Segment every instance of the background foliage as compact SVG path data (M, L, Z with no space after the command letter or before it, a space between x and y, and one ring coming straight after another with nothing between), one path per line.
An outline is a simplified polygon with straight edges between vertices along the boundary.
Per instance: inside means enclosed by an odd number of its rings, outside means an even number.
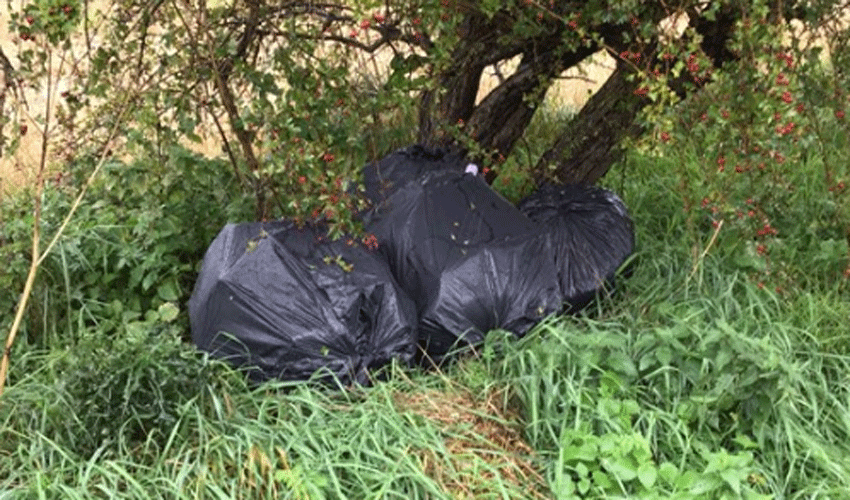
M15 346L9 389L0 401L0 497L145 498L512 498L841 498L850 487L848 387L848 150L846 74L847 32L832 4L820 5L805 27L827 33L820 47L787 30L765 3L721 3L704 15L722 15L721 4L748 8L728 45L742 57L712 71L695 34L672 41L654 59L633 56L662 28L637 3L589 4L571 13L540 2L476 3L483 17L516 14L511 37L541 32L553 18L580 31L607 21L633 24L636 48L612 54L634 67L629 96L647 99L639 119L643 134L628 140L629 153L603 181L625 198L635 220L639 246L634 273L616 298L604 298L580 318L553 318L518 343L495 331L480 351L439 374L388 368L388 380L366 389L272 383L250 387L242 374L197 353L189 344L185 308L203 251L225 222L268 217L325 217L350 230L349 212L360 203L349 193L362 164L416 139L420 91L440 92L445 69L462 41L457 32L465 12L452 2L368 3L319 9L312 3L108 4L100 13L89 3L36 0L12 11L18 93L32 85L54 97L53 116L29 117L23 105L4 115L8 154L23 134L42 133L52 144L43 189L25 187L0 201L0 303L13 305L25 281L32 227L53 235L103 153L109 157L59 241L41 265L19 341ZM574 118L576 110L554 109L543 100L511 154L490 164L500 170L493 186L514 202L533 188L533 167ZM488 157L465 122L445 124L444 129L483 158ZM381 60L367 49L386 32L397 50ZM192 150L213 135L222 153L211 158ZM12 319L12 308L0 308L0 324L5 332ZM245 22L259 18L249 41ZM120 141L105 141L117 124Z

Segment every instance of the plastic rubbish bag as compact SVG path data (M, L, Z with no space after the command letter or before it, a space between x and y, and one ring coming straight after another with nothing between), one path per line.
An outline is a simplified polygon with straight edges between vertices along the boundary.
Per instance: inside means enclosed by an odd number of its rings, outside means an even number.
M552 237L553 255L561 291L570 311L574 312L586 306L598 292L613 284L615 272L633 252L635 244L633 224L623 200L611 192L596 186L570 185L546 185L524 199L518 205L519 210L532 220L545 227Z
M363 173L363 179L366 198L371 202L373 206L377 206L409 182L416 180L426 173L432 171L447 171L464 172L468 163L461 154L451 154L441 149L432 149L416 144L398 150L378 161L365 165Z
M548 234L488 186L480 176L452 171L430 171L397 190L365 219L366 230L375 235L399 284L415 302L419 316L419 341L429 356L438 362L455 344L478 344L491 329L504 329L521 336L544 317L561 309L563 298L559 289L554 260L539 258L552 253Z
M369 371L396 359L406 363L414 357L416 339L414 303L398 287L385 262L378 253L342 240L328 241L323 230L316 227L297 228L290 222L228 224L213 241L206 254L189 306L193 340L201 348L238 366L250 367L254 379L305 380L321 369L339 378L343 383L368 381Z

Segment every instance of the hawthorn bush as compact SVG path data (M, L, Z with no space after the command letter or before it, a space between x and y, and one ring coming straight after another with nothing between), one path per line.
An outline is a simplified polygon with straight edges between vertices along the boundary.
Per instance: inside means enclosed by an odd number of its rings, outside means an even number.
M48 143L44 168L31 200L51 199L50 190L63 190L69 197L57 206L67 209L105 156L112 166L95 183L83 215L92 227L123 226L124 235L101 236L116 253L97 260L104 265L73 265L90 275L78 281L61 262L52 273L54 283L126 283L141 299L125 300L138 314L189 292L191 265L223 219L326 218L337 233L359 230L350 215L362 206L356 190L361 165L413 140L462 150L501 175L494 185L514 200L544 180L593 182L603 176L627 147L682 166L679 192L697 253L722 248L759 283L776 290L807 282L815 262L818 278L848 278L847 121L847 27L835 2L683 2L674 7L662 2L489 2L363 1L334 4L253 1L79 3L66 0L33 0L11 11L12 48L2 55L4 81L0 136L8 158L26 134L40 134ZM544 121L539 110L561 116L544 104L546 96L565 69L579 66L601 50L616 58L614 74L571 119ZM17 263L29 244L23 232L3 236L4 249ZM479 94L483 70L489 66L504 73L491 92ZM212 158L175 161L174 150L204 147ZM220 182L196 178L195 163L220 169ZM47 113L23 104L33 95L48 96ZM817 206L815 219L802 221L801 207ZM125 296L113 290L96 299L106 304ZM176 245L176 235L188 227L198 230ZM797 167L804 163L820 165L816 176ZM251 214L243 210L246 196L253 200ZM3 282L24 284L20 274ZM29 225L41 227L37 214ZM47 223L47 234L60 226Z
M689 223L702 232L717 233L715 243L737 258L738 264L749 272L759 287L769 286L779 292L807 282L845 280L850 276L850 191L846 188L850 178L850 125L845 117L850 81L842 68L848 56L847 19L824 18L810 25L797 24L794 31L782 22L771 20L764 4L736 22L727 47L738 57L715 72L705 57L688 45L670 46L661 59L667 61L665 71L645 70L641 82L653 102L643 113L653 132L643 137L637 146L681 165L680 191L684 210L690 214ZM671 77L695 86L708 78L711 82L683 102L668 89Z

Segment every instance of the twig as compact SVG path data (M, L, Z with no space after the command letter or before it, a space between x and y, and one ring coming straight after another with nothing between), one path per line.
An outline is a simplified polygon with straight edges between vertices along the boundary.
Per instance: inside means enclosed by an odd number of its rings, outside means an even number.
M25 284L17 305L14 319L5 343L2 359L0 363L0 397L4 393L12 347L18 330L23 319L24 312L33 287L40 261L39 257L40 251L40 227L44 181L44 174L46 167L48 145L51 131L51 98L53 94L52 89L52 71L53 53L48 50L47 65L49 69L47 73L47 98L45 108L45 116L44 125L41 131L42 140L39 165L36 180L36 191L34 199L34 217L33 222L30 266Z
M721 219L716 227L714 232L711 237L709 242L704 249L694 264L692 269L686 280L686 283L689 282L696 272L700 264L704 259L712 246L715 242L720 231L725 221Z
M42 146L40 162L37 178L33 230L31 261L25 284L16 308L14 320L7 336L0 366L0 397L2 397L5 388L10 362L11 350L20 327L39 267L60 238L79 206L87 190L91 186L106 160L109 150L108 145L114 139L131 102L128 94L125 99L117 119L104 145L100 158L94 169L83 185L60 226L43 252L40 252L40 227L41 201L43 190L50 130L50 101L53 91L48 90L45 123L42 133ZM49 71L48 76L48 89L52 85ZM50 61L52 57L52 51L48 56Z

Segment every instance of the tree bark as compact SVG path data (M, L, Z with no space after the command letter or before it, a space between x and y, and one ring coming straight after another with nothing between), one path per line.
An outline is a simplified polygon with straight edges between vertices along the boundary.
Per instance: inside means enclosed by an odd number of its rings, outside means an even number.
M476 143L486 150L493 151L494 157L509 155L518 139L522 137L553 79L565 69L576 65L597 51L596 46L589 46L561 55L554 49L541 53L525 52L523 58L517 71L491 92L480 102L469 119L468 126Z
M538 184L548 180L555 180L559 183L575 184L580 183L592 184L602 177L621 156L623 152L619 145L624 137L638 135L642 130L635 122L636 116L645 104L644 99L634 94L634 84L626 79L629 71L624 64L618 64L617 68L599 90L591 98L559 137L551 148L542 155L534 170Z
M501 45L498 41L511 20L496 17L489 22L479 14L470 14L461 26L460 32L464 42L455 50L448 68L442 73L437 90L425 91L420 102L418 141L427 146L458 150L462 149L453 136L445 131L450 127L461 124L480 149L492 152L494 158L510 155L516 142L524 133L545 93L555 77L565 69L576 65L599 50L596 44L566 52L561 48L563 27L560 26L533 38L519 40L513 39ZM484 68L518 55L523 56L518 69L475 105Z
M523 135L552 79L566 69L576 65L599 49L596 45L564 53L561 47L564 24L550 26L548 32L526 39L503 37L512 20L505 18L489 20L475 13L469 15L460 30L462 41L455 50L449 65L438 80L438 88L425 92L420 102L419 141L426 145L458 150L463 149L445 129L462 121L470 137L481 149L508 157L516 142ZM559 135L558 139L540 158L533 173L537 182L554 181L560 183L595 183L623 156L621 144L624 138L636 136L644 132L636 120L640 111L649 102L635 92L635 84L626 79L632 68L619 61L613 74ZM690 12L691 25L701 36L700 47L717 69L738 57L728 47L734 28L743 11L733 6L726 6L712 19L703 18L698 11ZM524 57L518 71L506 79L479 103L474 104L484 67L520 54ZM635 50L631 24L597 26L591 29L602 34L605 45L612 51ZM707 83L705 79L696 81L686 74L669 85L684 100ZM670 13L663 3L646 4L641 14L657 23ZM650 40L640 49L642 61L654 61L658 40ZM570 10L559 9L562 16Z
M0 113L6 114L5 106L5 102L7 94L15 92L19 86L15 70L13 66L0 47ZM4 126L8 120L7 115L0 119L0 158L2 158L5 147L5 137L3 133Z
M420 99L418 141L424 145L450 148L453 144L453 138L445 133L444 129L461 121L467 122L474 111L482 73L486 66L521 53L521 48L501 46L496 42L499 31L498 27L476 12L470 12L459 27L459 34L464 41L453 52L449 66L441 74L437 88L426 90Z
M567 184L593 184L606 174L614 164L622 158L624 151L620 145L625 137L636 137L644 131L636 121L639 113L648 102L645 98L636 95L634 85L626 78L631 68L619 61L617 67L601 88L595 93L561 134L552 147L542 155L534 170L535 181L539 184L550 181ZM740 12L725 9L714 21L708 21L694 14L691 24L702 37L701 48L709 57L715 69L736 58L735 54L728 49L727 45ZM706 84L706 80L686 86L682 80L671 82L671 86L681 98L686 99L690 93ZM651 46L641 56L642 61L654 57ZM612 35L609 42L612 46L620 35Z

